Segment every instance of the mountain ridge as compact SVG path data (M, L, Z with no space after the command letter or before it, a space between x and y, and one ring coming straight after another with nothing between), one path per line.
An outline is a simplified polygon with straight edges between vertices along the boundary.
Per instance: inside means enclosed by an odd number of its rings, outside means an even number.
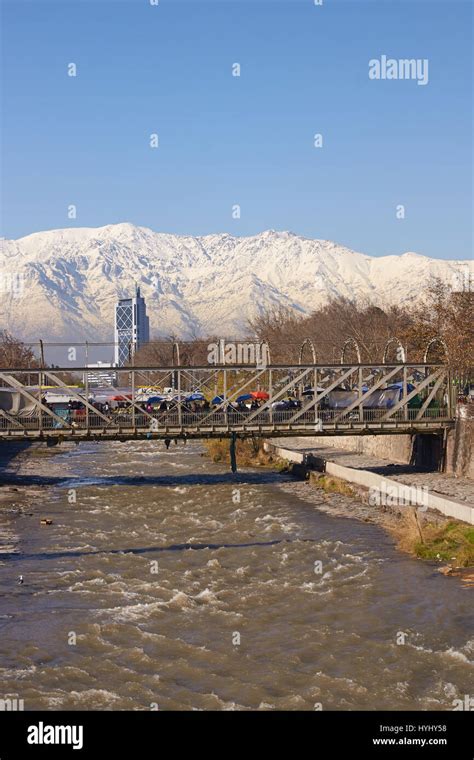
M165 233L125 222L96 228L76 227L32 233L16 240L2 240L0 255L0 325L22 339L110 340L113 335L113 307L116 299L130 293L137 282L147 301L152 336L237 335L245 334L248 319L273 307L284 306L304 315L336 294L356 299L370 298L377 305L392 304L405 305L417 299L433 275L452 282L466 266L474 273L473 262L435 259L413 252L376 257L355 251L331 241L308 238L289 231L266 230L253 236L237 237L225 232L198 236Z

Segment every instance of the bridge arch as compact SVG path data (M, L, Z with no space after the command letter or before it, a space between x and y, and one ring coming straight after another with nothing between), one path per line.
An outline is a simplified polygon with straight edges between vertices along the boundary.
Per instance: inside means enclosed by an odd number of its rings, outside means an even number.
M317 354L315 350L314 344L310 338L305 338L302 343L300 347L299 354L299 365L302 365L303 355L305 346L308 345L311 350L313 360L313 364L317 364Z
M383 365L387 363L387 357L389 348L393 344L397 344L399 350L401 354L401 362L406 364L406 352L405 348L401 342L397 337L393 336L386 342L383 353L382 361ZM398 359L398 350L397 352L397 361Z
M350 337L345 340L341 352L340 364L345 364L345 356L347 348L350 346L354 347L356 352L358 363L361 364L361 355L359 346L357 341L354 338Z
M429 341L426 346L423 358L423 362L426 364L428 361L428 354L430 350L433 345L438 344L442 346L445 354L446 361L450 360L449 359L449 352L446 344L444 340L438 336L436 336Z
M172 362L173 366L180 366L180 354L179 343L176 341L174 341L172 347ZM176 357L176 364L175 361L175 355Z

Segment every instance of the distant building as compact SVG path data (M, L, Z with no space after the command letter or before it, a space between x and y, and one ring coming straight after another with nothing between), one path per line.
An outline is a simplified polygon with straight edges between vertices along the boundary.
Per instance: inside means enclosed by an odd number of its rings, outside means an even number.
M86 373L86 374L89 387L95 387L112 386L115 384L117 377L116 373L111 368L113 367L112 363L99 362L87 365L88 370L93 370Z
M149 341L149 319L146 313L146 307L144 298L140 294L140 288L137 286L134 298L125 298L118 301L115 307L115 366L124 366L131 358L138 348Z

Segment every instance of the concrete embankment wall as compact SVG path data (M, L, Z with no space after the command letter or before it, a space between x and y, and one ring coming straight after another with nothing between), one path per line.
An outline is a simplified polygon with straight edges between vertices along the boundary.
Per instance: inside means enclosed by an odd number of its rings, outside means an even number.
M313 439L317 447L332 448L354 452L402 464L411 464L435 470L441 470L459 477L466 477L474 480L474 403L467 405L457 405L456 427L449 431L444 441L442 435L435 434L401 435L382 435L346 436L329 437L318 436Z
M318 470L353 484L369 489L373 489L382 494L389 494L396 493L398 498L406 504L410 504L425 508L433 509L445 515L474 525L474 507L451 499L445 496L411 486L369 470L345 466L331 460L330 450L322 458L320 450L316 456L306 451L295 450L266 441L264 445L265 450L271 451L280 458L298 465L302 471ZM291 446L290 438L287 446Z
M365 435L363 436L315 436L312 440L317 447L332 448L340 450L344 450L375 457L389 460L397 463L406 464L410 463L413 449L413 437L409 435Z
M444 459L443 452L444 448L443 437L437 434L419 434L417 435L366 435L362 436L314 437L317 446L341 449L356 453L383 459L392 462L403 464L410 464L434 470L443 470Z

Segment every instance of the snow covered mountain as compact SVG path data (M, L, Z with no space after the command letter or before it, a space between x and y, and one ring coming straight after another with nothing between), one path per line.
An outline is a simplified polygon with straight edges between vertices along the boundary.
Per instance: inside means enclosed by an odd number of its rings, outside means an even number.
M183 338L198 335L238 336L244 333L248 318L273 306L284 305L304 315L336 293L353 298L368 297L381 306L385 303L402 304L417 299L432 274L450 282L468 266L467 262L435 260L411 252L398 256L373 257L356 252L331 242L304 238L290 232L267 231L251 237L234 237L226 233L195 237L157 233L149 229L124 223L97 228L76 228L39 232L14 241L3 240L0 252L0 326L27 340L110 340L113 335L113 308L117 297L132 293L136 281L146 299L152 337L177 335Z

